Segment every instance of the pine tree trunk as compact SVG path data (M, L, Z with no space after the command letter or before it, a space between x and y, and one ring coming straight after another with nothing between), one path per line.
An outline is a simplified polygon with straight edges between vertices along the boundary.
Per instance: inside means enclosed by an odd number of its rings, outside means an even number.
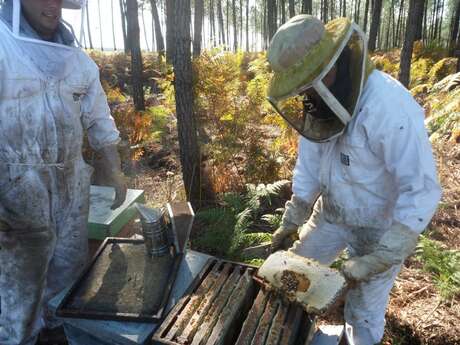
M240 26L239 35L240 39L239 40L239 44L242 46L239 48L243 49L243 34L244 30L243 23L243 0L240 0L240 20Z
M144 3L142 3L141 6L141 15L143 28L144 38L146 46L147 51L150 51L149 43L147 37L147 32L145 22L144 7Z
M312 0L302 0L302 14L312 14Z
M293 0L289 0L289 14L290 18L291 18L295 16L295 1Z
M356 12L354 13L356 13L356 17L355 22L359 24L360 20L360 14L361 4L361 0L357 0Z
M100 42L100 47L103 52L104 50L103 42L102 27L101 13L100 4L100 0L98 0L97 4L98 6L98 14L99 24Z
M380 29L380 25L382 6L382 0L374 0L374 5L372 9L372 18L370 30L369 35L369 49L372 53L376 48L377 35L378 35Z
M113 47L115 51L117 50L116 43L115 33L114 18L114 6L113 1L115 0L111 0L111 17L112 33L113 43Z
M132 79L133 97L135 108L137 111L141 111L145 110L144 94L143 90L142 73L143 72L142 57L140 46L140 32L138 16L138 4L137 0L127 0L127 14L128 34L128 38L130 42L131 54Z
M173 64L174 60L175 52L175 34L176 30L174 26L175 26L175 15L174 10L175 2L180 0L167 0L166 3L166 58L169 63Z
M250 49L249 44L249 0L246 0L246 50L248 53Z
M224 47L226 43L225 36L225 32L223 16L222 7L222 0L217 0L218 17L219 27L220 36L219 37L220 44L224 45Z
M212 44L211 45L212 47L216 46L216 30L215 19L214 2L213 0L209 0L209 11L211 34L211 40Z
M130 51L129 44L127 37L126 15L125 2L125 0L119 0L122 26L123 38L125 55L126 54Z
M422 7L420 15L421 15L421 20L417 20L417 24L415 37L415 41L421 40L423 35L423 21L425 6L425 2L427 2L427 0L420 0L424 3Z
M286 5L285 0L280 0L281 14L281 22L283 25L286 21Z
M194 100L192 80L192 63L190 53L190 49L191 39L190 35L191 15L191 7L190 0L176 0L174 10L177 20L175 23L176 33L175 47L176 55L174 62L176 111L181 164L182 168L183 179L188 201L190 201L196 210L200 205L200 190L201 186L200 175L200 153L198 144L195 118L194 113Z
M363 28L364 32L367 32L368 17L369 11L369 0L366 0L365 4L365 8L364 19Z
M451 32L449 42L449 56L454 56L454 52L455 50L457 37L459 33L460 15L460 1L457 1L456 7L454 12L453 15L451 25Z
M201 53L202 29L203 24L204 8L204 0L195 0L194 26L193 52L193 56L196 57L200 55Z
M346 3L347 0L343 0L343 6L342 11L343 9L342 16L342 17L346 17L347 16L346 9L347 8Z
M267 7L268 27L268 40L270 41L271 39L274 35L277 29L277 11L276 0L267 0Z
M408 87L410 82L410 71L413 48L416 36L416 32L418 27L418 22L423 20L423 15L424 2L427 0L410 0L407 21L405 38L402 49L401 54L400 70L399 75L399 80L404 86Z
M236 9L236 0L232 0L232 13L233 31L233 38L234 36L233 45L233 50L235 53L238 49L238 33L237 29L238 25L237 26Z
M442 38L442 29L444 14L444 5L445 1L443 0L442 1L441 5L441 9L440 22L438 32L438 41L441 42ZM420 30L421 32L421 27ZM418 31L417 34L418 36Z
M230 46L230 18L229 20L230 12L230 5L229 0L227 0L226 3L226 29L227 45L226 50L228 50Z
M160 55L164 55L165 48L161 25L159 17L158 9L156 3L157 0L150 0L152 13L152 17L154 22L155 32L155 37L157 49Z
M88 8L88 3L86 3L86 13L87 13L86 17L87 23L87 28L89 43L91 51L93 49L94 49L92 41L91 31L91 27L90 22Z

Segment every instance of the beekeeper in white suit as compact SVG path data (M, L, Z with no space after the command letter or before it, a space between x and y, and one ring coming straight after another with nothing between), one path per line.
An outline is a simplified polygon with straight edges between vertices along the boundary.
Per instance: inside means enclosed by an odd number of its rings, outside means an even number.
M34 344L40 330L44 327L52 328L60 325L48 315L46 308L47 301L70 284L76 277L87 259L87 233L86 228L89 204L89 188L92 169L82 160L83 133L87 132L90 145L100 154L105 174L117 191L113 207L118 207L125 200L126 190L120 170L120 160L116 147L119 140L119 133L111 116L99 78L97 65L77 46L77 40L61 19L61 8L81 9L84 1L40 0L5 0L0 11L0 306L0 345Z
M299 238L290 250L299 255L315 259L328 266L347 247L351 257L344 265L343 274L356 285L347 292L345 307L346 335L350 344L371 345L380 342L384 332L385 312L391 288L404 260L415 248L419 235L426 227L433 215L441 194L430 144L424 125L424 111L400 83L384 73L374 69L366 51L367 41L359 27L344 18L336 19L325 25L313 16L301 15L292 18L278 30L271 42L268 58L274 73L268 91L270 104L301 134L298 156L293 176L293 197L286 204L281 226L273 235L273 248L278 249L286 238L299 231Z

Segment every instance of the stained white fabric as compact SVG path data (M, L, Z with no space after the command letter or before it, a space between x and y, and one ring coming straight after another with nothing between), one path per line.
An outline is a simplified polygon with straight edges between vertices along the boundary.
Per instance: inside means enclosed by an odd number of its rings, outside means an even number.
M353 257L368 255L378 248L381 237L395 223L401 223L416 234L421 233L432 218L441 195L430 143L424 127L424 111L413 99L409 92L398 82L382 72L374 71L366 83L359 106L359 112L348 125L343 135L329 142L315 143L300 138L298 157L293 178L293 192L302 199L312 203L320 193L314 212L300 234L300 241L296 242L291 250L297 254L315 259L324 264L330 264L347 247ZM401 265L396 264L389 269L373 276L348 293L345 308L345 319L352 328L355 344L377 344L383 335L385 311L389 293Z
M87 218L89 206L89 186L92 169L83 162L81 153L84 133L86 132L91 145L95 150L119 142L119 134L110 113L104 93L99 80L98 68L86 54L78 49L68 49L69 55L59 62L64 73L48 73L42 69L40 61L31 59L24 42L13 37L7 20L3 16L0 20L0 221L3 225L0 234L0 345L32 344L42 326L53 327L59 325L47 311L45 306L48 300L73 282L86 261L87 247ZM41 62L47 64L46 57Z
M307 202L312 202L320 192L324 201L325 217L332 223L358 227L367 227L387 229L396 221L419 233L424 230L434 213L441 194L431 147L424 125L424 112L404 87L397 81L380 71L374 71L370 76L365 86L360 103L360 111L348 125L344 134L338 138L324 143L313 143L301 137L298 156L293 178L293 193Z
M323 198L319 197L313 213L309 220L302 228L300 232L300 240L295 242L294 246L289 250L295 254L314 259L325 265L330 265L343 250L347 248L351 257L367 255L377 246L382 234L381 229L363 228L356 228L330 223L325 218ZM391 288L400 269L400 265L394 265L389 270L375 276L365 282L360 282L355 288L347 291L344 316L347 323L353 328L354 340L359 345L370 345L378 343L383 336L385 321L385 312Z

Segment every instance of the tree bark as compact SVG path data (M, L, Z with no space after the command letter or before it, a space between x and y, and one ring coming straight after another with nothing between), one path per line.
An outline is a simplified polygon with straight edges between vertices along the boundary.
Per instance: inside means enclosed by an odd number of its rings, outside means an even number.
M228 50L230 46L230 21L229 17L230 13L230 7L229 0L226 0L226 21L226 29L227 45L226 50Z
M111 4L110 2L111 8L111 17L112 33L113 43L113 47L115 51L117 50L116 43L115 31L114 20L114 6L113 1L115 0L111 0Z
M164 41L158 10L156 3L157 0L150 0L152 13L152 17L154 22L155 33L155 37L157 49L160 55L164 55L165 50Z
M449 42L449 56L454 56L454 52L455 50L457 37L459 33L460 15L460 1L458 0L456 6L455 10L453 14L451 25L451 30Z
M285 0L280 0L281 14L281 22L283 25L286 21L286 5Z
M274 35L277 29L277 11L276 0L267 0L267 7L268 27L268 40L270 41Z
M243 49L243 34L244 30L243 23L243 0L240 0L239 4L240 6L240 19L239 17L240 22L240 26L239 37L240 35L239 44L241 45L241 49Z
M408 87L410 82L410 71L413 48L416 36L416 31L418 26L418 22L423 20L423 14L424 2L427 0L410 0L408 16L407 21L405 38L402 49L401 54L400 69L399 76L399 80L404 86Z
M213 48L215 45L216 47L216 32L215 17L214 2L215 1L211 0L209 2L209 13L211 33L211 38Z
M295 1L293 0L289 0L289 15L291 19L294 15L295 17Z
M141 14L143 30L144 34L144 38L146 46L147 51L150 51L149 43L147 37L147 32L145 23L144 6L145 3L141 3ZM153 50L153 47L152 48Z
M194 28L193 51L193 56L196 57L200 55L201 53L202 29L204 12L204 0L195 0L195 5L194 24Z
M377 36L380 28L381 15L382 7L382 0L374 0L374 5L372 9L372 18L370 30L369 35L369 47L368 45L370 52L375 51L376 47Z
M222 0L217 0L218 17L219 27L220 36L219 37L220 44L225 45L226 43L225 36L225 32L223 16L222 7Z
M125 54L128 54L130 49L129 44L129 42L127 38L127 34L126 17L126 11L125 0L119 0L122 26L123 37L124 47Z
M87 26L88 36L90 48L91 50L94 49L93 46L91 32L91 28L89 16L88 7L88 3L86 3L86 11L87 15L86 16L87 22Z
M365 8L364 19L363 28L364 32L367 32L368 17L369 11L369 0L366 0L365 4Z
M190 29L191 13L190 0L176 0L174 10L177 19L175 27L176 29L176 36L175 45L176 57L174 61L175 87L176 112L181 164L182 168L183 180L188 200L191 202L195 209L200 206L200 190L201 186L200 175L200 154L197 137L195 118L193 108L194 104L194 100L192 80L192 63L190 53L190 42L191 44Z
M246 50L248 53L250 49L249 44L249 0L246 0ZM254 29L255 31L255 28Z
M136 111L141 111L145 110L144 93L143 89L142 76L143 69L141 49L140 48L140 34L138 14L138 4L137 0L127 0L127 14L128 34L128 38L130 43L131 57L132 78L133 98Z
M100 0L98 0L97 4L98 6L98 17L99 23L100 43L100 47L103 52L104 50L103 43L102 26L101 14L100 5ZM89 18L89 13L88 16Z
M233 50L235 53L238 49L238 34L237 27L238 29L236 14L236 0L232 0L232 14L233 30L233 34L234 38L233 43Z
M174 10L175 2L181 0L166 0L166 58L169 63L173 64L174 60L175 52L175 35L176 31L174 26L175 20L175 15Z
M313 7L312 0L302 0L302 14L312 14Z

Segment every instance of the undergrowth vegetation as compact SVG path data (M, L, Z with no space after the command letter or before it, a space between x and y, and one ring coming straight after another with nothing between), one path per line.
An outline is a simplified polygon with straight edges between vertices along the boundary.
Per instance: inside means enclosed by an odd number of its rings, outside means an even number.
M426 237L422 236L416 251L416 257L422 264L424 271L431 273L436 286L442 298L449 301L460 294L460 250L450 250L445 248L441 244Z
M255 258L246 258L241 255L242 249L260 244L271 240L271 234L280 224L284 203L289 193L289 181L283 180L268 185L262 184L256 185L247 183L245 193L224 193L219 206L201 210L196 216L201 229L205 229L201 235L196 237L193 243L194 248L225 258L233 260L250 260Z

